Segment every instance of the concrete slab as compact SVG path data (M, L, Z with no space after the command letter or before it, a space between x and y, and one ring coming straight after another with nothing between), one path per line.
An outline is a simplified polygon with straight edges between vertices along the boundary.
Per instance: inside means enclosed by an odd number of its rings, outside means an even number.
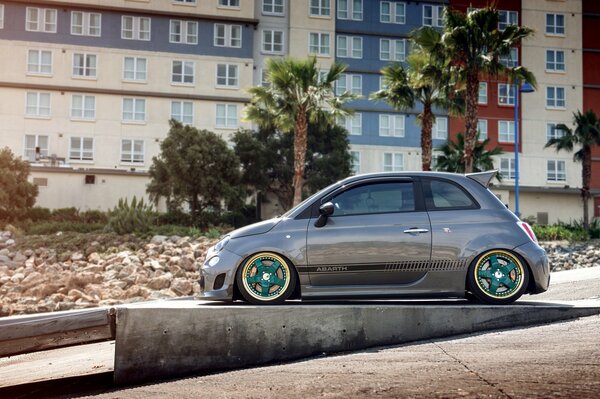
M566 302L522 302L508 306L472 305L462 301L447 304L368 302L357 302L342 304L315 304L308 306L289 305L272 307L236 306L207 306L188 301L164 303L156 306L132 306L117 309L114 377L117 384L130 384L204 372L258 365L316 355L325 352L339 352L488 330L540 324L586 316L600 313L600 300Z

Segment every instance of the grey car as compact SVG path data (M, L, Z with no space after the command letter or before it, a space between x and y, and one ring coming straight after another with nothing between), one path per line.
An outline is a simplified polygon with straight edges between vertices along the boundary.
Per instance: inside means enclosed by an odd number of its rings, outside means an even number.
M254 304L278 304L288 299L350 299L418 297L464 297L494 304L509 304L525 293L536 294L547 290L550 278L548 259L529 225L518 218L487 188L496 171L464 175L432 172L379 173L353 176L324 188L281 216L233 231L210 248L200 272L201 295L204 299L229 300L241 299Z

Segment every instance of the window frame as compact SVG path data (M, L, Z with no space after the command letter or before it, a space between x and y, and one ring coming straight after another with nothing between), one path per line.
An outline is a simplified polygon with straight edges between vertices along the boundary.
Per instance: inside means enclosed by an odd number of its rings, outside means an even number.
M147 82L148 68L148 61L146 57L128 56L123 56L123 81L128 82L132 82L143 83ZM127 78L126 74L127 72L126 65L127 59L133 59L133 70L131 71L133 74L133 78ZM136 77L141 73L138 69L138 65L140 60L144 60L144 69L143 73L145 78L141 79Z
M547 159L546 166L546 181L549 183L563 183L567 181L566 161L557 159ZM550 164L554 162L554 179L551 178ZM561 175L559 175L559 164L562 164L563 168L562 175L563 179L560 179Z
M308 54L313 54L319 57L331 57L331 34L328 32L309 32L308 47ZM312 41L316 34L317 42L316 47ZM324 44L324 39L326 36L326 44Z
M336 35L336 57L340 58L361 59L363 58L363 37L359 36L341 35ZM355 56L355 48L354 43L357 38L360 42L359 50L360 52L360 56ZM342 47L339 40L343 38L346 42L346 45ZM343 47L346 55L341 55L340 51Z
M151 41L152 33L152 21L151 17L147 17L130 15L122 15L121 22L121 39L128 40ZM131 37L127 37L124 32L130 31L125 29L125 23L126 19L131 19ZM148 20L148 30L142 31L142 20ZM147 38L143 37L141 33L147 33ZM170 24L169 27L170 30Z
M482 141L483 141L489 138L488 131L489 126L488 119L483 119L479 118L478 121L477 128L480 133L479 140ZM482 137L481 134L481 130L479 125L480 123L484 123L485 127L485 137Z
M182 86L194 86L196 82L195 76L196 66L195 61L177 59L173 59L171 63L171 85ZM181 63L181 81L175 80L175 69L176 63ZM186 69L191 65L191 75L186 73ZM188 77L191 76L191 81L186 83L186 77Z
M82 163L93 163L95 154L95 141L93 137L77 136L70 136L69 141L68 158L69 162ZM85 140L91 140L91 158L84 158L84 154L90 152L85 150ZM73 147L73 139L79 139L79 148ZM79 157L73 157L72 154L75 149L79 152Z
M514 120L498 120L498 142L501 143L514 143L515 139L515 124ZM501 137L501 126L504 126L502 125L506 125L507 129L507 133L506 134L508 138L507 140L503 140ZM512 125L512 133L510 128ZM512 135L512 140L511 138Z
M25 24L25 30L31 32L57 33L58 17L58 10L53 8L31 7L26 7ZM30 20L30 11L35 9L37 13L36 21ZM49 23L47 20L48 12L53 16L53 22ZM30 23L35 23L35 28L30 28ZM53 26L50 30L46 29L48 25Z
M557 129L557 126L564 122L546 122L546 141L548 142L550 139L555 138L559 138L563 137L566 133L562 130L561 129ZM552 131L555 133L553 138L551 133ZM549 131L549 128L553 130ZM560 132L561 133L556 133L556 132Z
M513 84L507 83L498 83L498 106L511 107L515 107L515 88ZM505 96L502 93L505 87L507 91ZM501 99L506 98L506 102L503 103ZM512 103L511 101L512 98Z
M4 27L4 4L0 4L0 29L3 29Z
M378 121L378 135L381 137L394 137L401 138L405 137L406 133L406 115L401 114L387 113L379 114ZM389 134L382 133L382 124L383 119L387 119L389 123L386 130L389 130ZM397 121L400 120L401 122L399 128Z
M285 33L283 30L273 29L261 29L261 54L284 54L285 48ZM265 36L268 32L271 36L271 42L265 42ZM281 42L277 43L275 40L276 34L279 34L281 38ZM281 50L275 50L276 45L281 45ZM265 46L268 44L271 49L267 50Z
M488 91L488 82L481 82L479 83L478 100L478 104L481 105L487 105L489 100ZM481 93L482 91L482 85L485 89L485 102L482 102L480 101L482 97Z
M125 124L146 124L147 108L147 102L145 98L139 97L122 97L122 109L121 122ZM132 100L132 112L131 110L132 119L125 119L125 105L128 100ZM143 101L144 106L143 115L143 119L136 119L136 117L139 113L136 111L137 107L137 102Z
M213 47L236 48L242 48L243 34L242 25L232 24L215 23L213 26ZM234 30L237 30L239 33L239 37L233 37ZM223 36L219 35L219 30L222 26L223 30ZM240 44L234 45L234 40L235 42L239 41ZM223 42L222 44L218 43L222 40Z
M380 38L379 43L379 61L389 61L402 62L406 61L406 39L398 39L384 38ZM384 58L383 45L384 41L389 43L389 54L388 58ZM397 59L398 51L398 44L402 42L403 50L400 59Z
M276 16L284 16L285 14L285 2L284 0L270 0L271 2L271 6L270 6L272 11L265 11L266 0L262 0L262 3L261 12L263 15ZM274 3L277 1L281 1L281 12L279 12L275 11L275 10L278 5Z
M406 2L402 1L380 1L379 23L389 24L406 25L406 16L407 6ZM384 3L389 7L389 14L384 14ZM398 13L398 6L402 6L402 13ZM389 20L384 20L384 15L388 16Z
M40 147L40 157L48 157L50 152L49 153L50 143L50 139L49 135L45 134L24 134L23 151L23 155L24 159L31 163L35 163L37 161L35 158L35 153L36 147ZM27 137L35 137L35 141L33 149L27 146ZM44 149L40 144L40 138L45 138L46 143L46 147ZM28 151L32 151L32 157L28 156Z
M364 17L364 4L363 0L337 0L336 7L336 15L337 19L342 20L359 21L363 21ZM346 13L345 17L339 11L343 9L339 6L341 1L346 1L347 9L342 13ZM360 11L355 10L355 3L356 1L360 2Z
M404 153L395 151L393 152L383 152L382 155L382 171L387 172L401 172L406 170L405 165L405 160ZM392 169L390 170L386 170L386 155L390 155L391 159L391 164L388 166ZM402 160L401 165L401 169L395 169L397 165L396 164L396 156L400 156Z
M25 96L25 118L49 119L51 118L52 110L52 97L50 92L36 91L26 91ZM35 104L30 105L29 100L30 94L35 94ZM42 96L48 99L48 103L47 107L42 105ZM28 110L32 108L35 108L35 113L29 113ZM43 113L40 111L47 109L47 113Z
M499 167L498 169L503 179L511 180L515 180L516 176L516 169L515 158L513 157L501 157L499 160ZM508 161L508 175L504 175L502 172L502 162L504 161Z
M499 14L498 29L499 31L503 31L510 25L518 25L519 21L519 15L518 11L512 10L498 10ZM511 14L515 16L515 24L511 23L511 17L510 19ZM502 20L504 15L505 17L506 15L506 22ZM504 27L501 26L504 25Z
M309 17L324 18L331 18L331 9L332 11L331 2L333 0L308 0L308 13ZM313 13L316 8L317 12ZM315 6L314 2L318 2Z
M71 95L70 119L80 121L92 121L96 120L96 95L90 95L77 93ZM75 97L81 97L81 109L80 107L81 115L74 115L75 108L74 107ZM93 115L89 117L86 117L86 113L88 109L86 107L86 100L91 99L89 98L93 99L93 107L92 109Z
M86 52L79 53L74 51L72 59L72 78L79 79L88 79L93 80L97 79L98 69L98 58L97 54ZM75 63L76 58L79 54L83 59L83 66L77 66ZM89 66L91 57L94 57L94 66L93 68ZM85 73L81 74L76 74L74 73L76 69L80 69ZM89 71L87 70L95 72L92 74L86 74L85 71Z
M199 29L199 25L197 21L182 19L169 19L169 43L177 44L194 45L198 45ZM174 33L173 28L175 23L179 23L180 27L180 33ZM195 26L195 33L190 34L190 26ZM174 40L174 36L180 35L180 40ZM188 39L193 38L192 41Z
M360 174L361 164L361 151L354 150L350 150L351 160L351 170L353 175Z
M473 210L482 208L476 200L466 189L459 184L448 179L433 177L423 177L421 180L421 184L423 191L424 200L426 212L437 211L446 211L469 210ZM459 189L471 201L472 205L468 206L439 207L435 206L435 203L433 199L433 191L430 184L434 181L438 181L449 184Z
M354 136L362 136L362 125L363 127L362 118L362 112L356 112L352 115L342 116L338 118L337 124L343 127L347 130L349 135ZM355 128L359 130L359 132L355 134L354 130ZM358 125L355 124L356 120L355 118L359 119L358 120Z
M217 4L217 8L234 9L240 9L241 5L240 4L240 0L218 0ZM229 4L232 2L237 2L237 5L235 5ZM223 4L223 2L227 2L227 4Z
M71 11L70 28L70 35L81 36L101 37L102 25L102 14L97 12L90 12L75 10ZM81 15L81 26L80 24L81 31L80 33L74 32L75 25L74 24L75 15ZM98 16L98 26L94 27L91 25L92 21L92 16ZM96 29L98 30L97 34L93 34L91 29Z
M239 88L240 73L240 69L238 64L230 63L217 63L216 66L216 72L215 87L220 88L231 89L235 89ZM233 77L235 84L229 84L230 79L233 79L230 75L230 68L235 66L235 76ZM219 76L219 67L225 66L225 76ZM220 84L218 79L225 79L226 84Z
M566 110L566 90L565 86L550 86L550 85L546 87L545 100L545 109ZM551 89L555 93L552 99L549 95ZM562 95L562 100L558 98L559 91L562 91L563 97ZM554 106L549 104L550 100L554 102ZM559 101L563 101L563 105L558 105Z
M145 165L145 150L146 148L144 139L128 138L121 138L120 155L120 164L131 165ZM129 141L131 145L131 151L130 155L131 155L129 159L124 159L125 152L123 150L123 145L125 141ZM135 158L136 155L140 155L140 152L135 150L135 145L137 141L137 143L141 142L142 147L141 154L141 161L136 161Z
M239 126L239 112L237 104L225 103L215 103L215 128L220 129L237 129ZM228 121L232 120L229 115L229 111L231 107L235 107L235 125L230 125ZM224 118L225 124L219 124L219 107L224 107L225 111Z
M562 74L566 73L566 62L565 51L561 49L546 49L545 56L545 72L550 73L562 73ZM557 61L557 57L558 53L562 53L562 57L563 59L562 63ZM550 62L548 58L549 53L553 53L554 61ZM562 64L562 70L556 67ZM549 68L548 65L554 65L554 68Z
M170 119L174 119L183 124L192 126L194 122L194 102L189 100L174 100L176 99L170 101ZM173 107L175 104L179 104L180 112L178 115L175 115L173 111ZM191 105L191 113L186 115L185 109L185 105ZM186 116L189 116L189 122L186 121Z
M432 126L432 139L439 140L447 140L448 138L449 124L448 117L444 116L436 116L435 121ZM441 130L446 133L444 135L440 137L440 126L438 122L440 120L445 121L445 130Z
M562 37L566 36L566 18L564 13L552 12L550 13L545 13L545 30L544 28L545 35L552 36L557 36ZM548 25L548 17L552 15L553 23L552 25ZM560 15L562 18L562 26L557 24L557 20ZM562 34L556 31L562 28ZM548 30L552 27L552 31Z
M440 28L444 26L443 21L443 13L445 12L445 8L443 5L433 4L423 4L422 9L422 26L428 26L433 27ZM431 8L431 20L432 20L431 24L426 23L425 8ZM441 9L441 15L439 14ZM429 19L429 17L426 18Z
M28 75L43 76L53 76L53 50L33 49L28 49L27 54L27 60L26 71ZM43 63L43 56L45 52L50 55L49 71L47 72L42 71L43 67L49 65ZM31 53L33 52L37 53L38 60L38 64L32 64L31 59ZM29 70L32 65L37 67L37 71Z

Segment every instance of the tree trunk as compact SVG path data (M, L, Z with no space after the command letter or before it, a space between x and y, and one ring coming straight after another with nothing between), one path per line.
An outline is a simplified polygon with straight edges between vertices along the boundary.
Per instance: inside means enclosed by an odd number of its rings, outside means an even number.
M304 179L303 179L307 146L307 133L308 127L306 111L302 109L300 109L297 114L295 122L294 135L294 173L293 184L294 190L293 207L302 201L302 191Z
M464 155L465 173L473 173L474 155L474 149L476 142L477 129L478 111L479 83L479 78L478 71L469 71L467 75L465 125L464 148Z
M431 171L432 151L432 137L433 115L431 107L431 103L425 101L422 115L421 138L422 160L422 171Z
M589 223L588 204L590 196L591 165L592 163L591 146L584 146L583 150L582 167L582 188L581 192L583 204L583 226L586 231L589 231Z

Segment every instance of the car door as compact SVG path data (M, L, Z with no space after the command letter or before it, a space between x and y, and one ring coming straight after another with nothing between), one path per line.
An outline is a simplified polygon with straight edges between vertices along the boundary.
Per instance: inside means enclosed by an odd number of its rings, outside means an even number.
M387 178L355 183L349 187L344 186L321 200L320 203L333 202L334 212L323 227L315 227L316 215L311 218L307 233L307 259L311 285L315 286L364 285L386 285L409 284L423 277L429 265L431 250L431 238L429 218L424 208L420 187L412 178Z

